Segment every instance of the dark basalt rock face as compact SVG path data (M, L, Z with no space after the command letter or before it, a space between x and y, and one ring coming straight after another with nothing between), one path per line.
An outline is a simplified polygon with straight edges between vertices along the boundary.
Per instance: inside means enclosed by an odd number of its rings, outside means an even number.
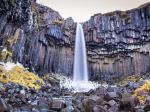
M59 13L47 7L38 4L33 1L29 0L24 0L20 1L14 0L2 0L3 5L1 6L0 7L2 8L0 12L0 32L1 36L0 41L1 45L6 46L10 49L11 49L13 53L13 57L14 61L18 61L24 65L31 68L31 70L39 73L40 74L48 73L49 72L53 72L67 74L72 74L73 56L73 46L71 46L75 33L74 34L75 29L75 25L74 21L70 18L63 20L63 19L59 14ZM18 11L19 12L14 12L14 11Z
M127 75L148 75L150 71L149 70L150 65L149 48L150 42L149 44L150 36L150 4L146 4L138 8L123 12L120 11L116 11L111 13L103 14L99 14L92 16L90 20L88 22L84 23L85 32L87 43L88 53L88 57L90 73L91 74L93 79L102 78L106 79L106 80L113 77L119 77Z
M73 67L74 45L76 25L72 18L67 18L65 21L59 14L59 13L49 8L36 3L34 0L2 0L0 6L0 45L7 46L8 49L12 50L13 56L14 61L18 61L32 70L40 74L49 73L47 72L61 73L65 75L72 75L73 71ZM144 5L135 9L123 12L117 11L111 13L103 14L97 14L91 17L89 21L83 23L87 48L88 60L89 73L90 79L94 80L99 79L104 79L108 80L117 77L121 77L127 75L148 75L150 72L150 59L149 55L150 49L150 45L149 41L150 37L150 2Z

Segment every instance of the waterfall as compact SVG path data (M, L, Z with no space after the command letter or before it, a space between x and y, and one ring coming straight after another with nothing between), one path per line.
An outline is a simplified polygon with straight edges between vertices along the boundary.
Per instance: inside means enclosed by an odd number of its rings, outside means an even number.
M91 89L97 88L99 85L98 83L94 83L88 80L87 58L86 52L86 48L84 34L83 29L81 24L77 24L76 33L75 43L74 62L73 77L73 81L70 82L68 81L63 82L62 86L63 84L64 86L69 88L71 85L71 87L74 91L75 92L86 92L90 90Z
M82 81L87 82L88 82L88 78L87 63L86 48L84 34L83 29L81 24L77 24L76 32L75 47L74 63L73 77L73 81L74 83L79 82L84 82Z
M99 86L103 86L98 84L99 83L89 81L88 78L87 60L86 49L84 34L83 29L81 24L77 24L76 33L75 46L74 63L73 76L73 80L72 80L68 78L64 78L61 76L59 76L61 80L60 79L61 83L60 81L60 86L63 87L67 88L74 92L87 92L92 89L98 88ZM107 87L107 85L102 85L105 87Z

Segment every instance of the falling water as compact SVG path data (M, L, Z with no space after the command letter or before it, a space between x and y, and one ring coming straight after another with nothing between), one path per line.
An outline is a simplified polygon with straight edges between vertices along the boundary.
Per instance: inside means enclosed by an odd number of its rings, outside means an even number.
M85 40L82 26L81 24L77 24L76 33L75 48L74 64L73 78L73 82L77 84L77 82L87 83L88 81L88 77L87 66L87 62L86 49Z
M73 81L68 78L64 78L61 76L59 77L60 81L60 86L63 87L67 88L72 90L73 88L73 92L86 92L92 89L94 89L100 86L98 83L89 81L88 78L87 62L86 49L84 34L82 27L82 25L81 24L77 24L76 32L75 47L74 64L73 77Z

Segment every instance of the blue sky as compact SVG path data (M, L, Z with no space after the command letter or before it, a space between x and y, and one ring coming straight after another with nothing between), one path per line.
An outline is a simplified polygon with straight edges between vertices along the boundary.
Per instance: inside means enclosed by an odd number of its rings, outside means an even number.
M150 2L150 0L37 0L38 3L48 6L57 11L58 11L63 18L71 17L77 22L82 22L88 20L90 17L91 16L97 13L103 13L110 12L116 10L127 10L138 7L138 6L143 4L147 2Z

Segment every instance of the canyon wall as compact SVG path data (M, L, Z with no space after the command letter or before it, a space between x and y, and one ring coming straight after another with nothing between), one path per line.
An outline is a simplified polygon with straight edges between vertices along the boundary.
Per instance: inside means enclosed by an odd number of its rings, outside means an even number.
M63 19L58 13L52 9L36 3L34 0L2 0L2 4L0 4L0 45L4 46L8 49L13 52L13 61L22 63L25 66L30 68L30 70L36 72L40 75L51 72L56 73L60 73L64 75L72 75L73 71L73 63L75 36L76 24L72 18ZM95 80L100 79L110 80L113 78L117 78L128 75L149 75L150 71L150 58L149 54L150 50L150 41L149 43L150 35L150 2L135 9L127 11L117 11L105 14L97 14L91 17L89 21L83 23L83 28L84 28L88 59L89 75L91 80Z
M149 43L150 37L150 3L147 3L135 9L134 9L127 11L117 11L104 14L96 14L90 18L90 20L84 23L84 26L87 43L89 61L89 65L90 73L91 74L93 79L102 78L111 80L114 77L119 77L127 75L149 75L150 71L150 59L149 55L150 47L150 41Z

